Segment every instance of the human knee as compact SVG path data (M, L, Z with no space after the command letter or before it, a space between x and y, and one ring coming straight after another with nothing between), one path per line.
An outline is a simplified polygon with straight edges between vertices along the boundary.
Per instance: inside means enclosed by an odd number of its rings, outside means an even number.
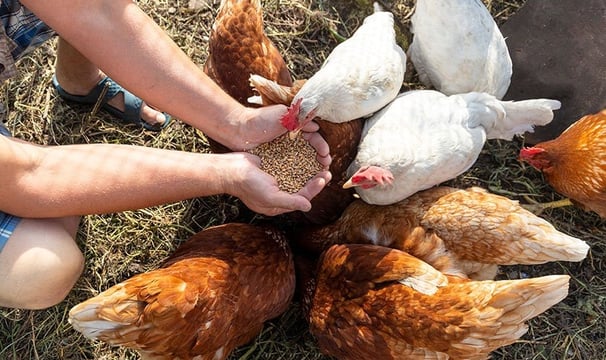
M32 291L23 292L20 301L22 304L21 308L34 309L44 309L55 305L63 301L81 275L84 265L84 257L75 244L71 247L64 247L63 252L59 254L55 253L50 254L44 253L39 256L32 254L36 258L40 259L32 270L36 273L36 277L32 276L30 284Z
M0 281L0 303L5 306L32 309L43 309L54 305L62 301L69 292L81 274L84 264L84 258L73 238L74 234L70 229L66 229L63 222L48 220L34 220L24 219L9 240L5 248L0 255L0 273L2 277Z

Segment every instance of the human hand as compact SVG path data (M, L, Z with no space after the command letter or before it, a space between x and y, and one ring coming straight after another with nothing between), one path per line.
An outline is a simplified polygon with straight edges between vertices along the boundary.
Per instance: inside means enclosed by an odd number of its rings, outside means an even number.
M246 153L231 153L224 155L232 161L227 163L228 171L225 177L229 180L226 186L226 192L241 199L247 207L256 212L264 215L273 216L292 211L309 211L311 207L310 200L318 194L331 179L330 171L323 171L307 182L305 186L295 194L289 194L279 189L276 179L261 170L259 157ZM313 136L309 134L304 136ZM309 141L317 141L313 139Z
M283 105L274 105L257 108L242 107L230 114L228 120L231 127L225 130L225 138L222 143L234 151L246 151L272 140L285 133L287 130L280 122L281 117L286 113L287 107ZM302 130L306 132L316 132L320 127L314 122L308 124Z
M279 120L288 109L283 105L274 105L258 108L247 108L239 115L234 115L241 118L237 122L239 135L230 136L230 140L235 144L228 145L232 150L237 151L249 150L259 145L270 141L285 133L286 129L281 124ZM303 138L315 149L318 155L317 159L324 169L328 170L331 160L328 144L317 131L319 130L319 125L312 121L306 124L302 129Z

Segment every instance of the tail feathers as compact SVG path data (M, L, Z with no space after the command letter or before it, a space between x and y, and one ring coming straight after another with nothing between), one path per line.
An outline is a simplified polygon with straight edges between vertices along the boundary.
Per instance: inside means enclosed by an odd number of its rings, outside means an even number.
M516 135L534 131L534 126L540 126L545 125L551 122L553 118L553 111L557 110L561 107L561 103L557 100L543 99L532 99L534 100L512 101L502 101L501 103L505 111L506 115L504 119L495 123L495 126L487 131L487 139L499 139L510 140Z
M76 330L80 332L86 337L92 339L101 340L116 345L129 343L135 341L141 329L134 325L140 320L143 309L143 303L134 299L130 300L123 300L116 303L102 297L94 297L73 307L69 313L68 321Z
M112 319L107 319L99 316L99 309L98 304L82 304L77 308L73 308L70 312L68 321L75 329L89 339L101 340L114 344L123 343L123 341L114 341L120 338L123 336L115 336L125 327L127 327L131 324L127 322L116 321Z
M550 261L574 261L572 262L582 261L587 255L590 247L586 242L558 231L549 223L541 219L541 224L532 224L533 232L541 235L539 241L534 240L535 244L530 244L524 248L529 252L529 261L525 264L533 264L542 263ZM540 241L540 247L536 246Z
M552 261L570 261L574 262L581 261L587 256L590 247L586 242L577 238L561 232L554 228L552 224L545 220L532 214L528 214L530 215L521 217L520 222L524 225L517 234L519 245L515 247L520 251L507 252L513 256L509 259L504 259L500 264L504 265L527 264L540 264Z
M490 307L501 308L505 311L499 320L505 323L520 323L531 319L541 314L565 298L568 294L568 290L570 277L567 275L553 275L536 278L515 280L498 281L495 293L489 303Z
M254 96L248 99L249 102L259 104L266 106L276 104L290 105L294 97L304 82L303 80L295 81L292 87L281 85L274 81L265 78L256 74L251 74L249 81L252 88L260 94L260 96Z
M482 319L468 337L455 347L468 351L472 348L482 351L492 351L502 346L511 344L526 333L528 327L524 323L544 312L565 298L568 294L569 276L565 275L551 275L532 279L514 280L507 280L494 282L495 286L493 295L486 307L486 319ZM495 317L495 311L499 311L500 315Z
M146 329L150 328L153 324L145 324L141 327L135 323L121 322L117 322L109 319L105 319L101 316L88 320L84 320L78 316L70 317L69 321L76 331L81 333L86 337L90 339L103 341L112 345L119 345L131 347L136 346L139 342L142 335L148 338L155 334L152 332L146 334ZM92 308L86 309L90 313L96 313L98 309Z

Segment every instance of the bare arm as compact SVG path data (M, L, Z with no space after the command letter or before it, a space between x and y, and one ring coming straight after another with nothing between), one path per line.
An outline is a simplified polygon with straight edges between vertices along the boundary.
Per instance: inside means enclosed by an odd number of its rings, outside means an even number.
M201 130L214 139L235 150L244 150L268 141L285 132L277 119L287 109L281 105L260 109L246 108L222 91L169 37L160 27L130 0L59 0L47 1L25 0L21 2L54 29L66 40L112 78L151 104ZM89 40L94 33L94 41Z
M207 195L226 193L239 197L253 210L268 215L273 215L294 210L308 211L312 205L308 201L319 192L325 184L325 179L320 177L301 194L292 195L279 191L272 177L258 169L258 158L249 154L237 153L223 155L201 154L125 145L95 144L42 147L0 135L0 210L23 217L56 217L113 212L142 208Z

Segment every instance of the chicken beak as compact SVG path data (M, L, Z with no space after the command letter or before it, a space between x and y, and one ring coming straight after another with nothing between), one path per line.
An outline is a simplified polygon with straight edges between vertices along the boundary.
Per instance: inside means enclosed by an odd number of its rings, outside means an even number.
M298 136L301 131L301 129L295 129L297 130L290 131L288 134L289 139L291 140L295 140Z
M352 179L349 179L348 181L343 184L342 188L344 189L348 189L354 187L355 187L355 186L352 181Z

